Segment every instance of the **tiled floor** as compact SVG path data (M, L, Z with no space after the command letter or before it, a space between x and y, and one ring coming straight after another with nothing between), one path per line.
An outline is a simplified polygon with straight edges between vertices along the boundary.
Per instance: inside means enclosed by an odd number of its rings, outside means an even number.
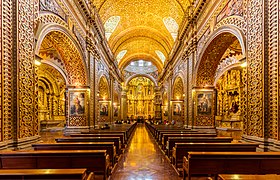
M170 164L162 153L157 145L149 134L144 125L138 123L135 133L127 150L123 155L123 157L119 163L115 172L110 179L117 180L178 180L182 179L177 175L173 169Z

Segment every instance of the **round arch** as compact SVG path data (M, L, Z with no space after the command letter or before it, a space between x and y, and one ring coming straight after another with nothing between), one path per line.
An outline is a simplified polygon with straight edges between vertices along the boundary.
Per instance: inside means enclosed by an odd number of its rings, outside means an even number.
M55 19L60 17L55 17L55 15L43 14L40 18L43 16L52 16L54 22L48 21L44 23L37 19L37 27L41 28L38 28L35 34L35 39L37 39L35 46L35 54L38 55L43 41L47 38L51 38L54 42L53 46L62 56L62 60L64 61L67 73L67 82L72 85L88 85L88 74L86 66L85 58L81 47L72 34L65 26L63 23L59 24L56 22L60 22ZM75 63L72 61L75 60Z
M55 69L61 74L64 79L66 83L66 86L70 84L69 83L67 77L67 76L63 70L55 65L55 64L47 60L42 60L42 64L46 64L51 66Z
M172 90L172 99L181 99L183 98L184 90L184 84L183 79L181 75L177 75L175 79L174 80Z
M110 95L109 82L105 75L103 75L99 78L98 83L98 88L99 94L99 98L111 98Z
M146 74L135 74L126 79L125 84L125 86L127 86L129 82L133 79L137 77L145 77L151 80L155 85L156 86L158 86L158 84L156 80L150 75Z
M241 48L243 57L246 57L246 42L245 37L243 31L236 27L237 26L229 25L225 25L223 26L222 26L212 33L206 44L202 50L198 58L198 62L196 64L194 71L194 76L193 83L197 86L212 86L214 83L214 75L216 71L217 67L222 56L228 47L237 39ZM215 56L211 56L214 54L215 54ZM211 53L212 55L210 56Z

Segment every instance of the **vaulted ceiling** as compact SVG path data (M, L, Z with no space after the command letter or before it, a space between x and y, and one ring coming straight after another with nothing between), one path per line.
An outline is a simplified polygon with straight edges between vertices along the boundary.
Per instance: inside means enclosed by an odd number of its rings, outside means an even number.
M119 62L120 69L123 69L132 61L140 59L150 61L161 71L165 60L168 60L168 56L173 46L179 26L184 16L184 13L190 4L192 0L92 0L102 20L105 27L105 30L109 45L112 51ZM163 53L164 57L161 57Z

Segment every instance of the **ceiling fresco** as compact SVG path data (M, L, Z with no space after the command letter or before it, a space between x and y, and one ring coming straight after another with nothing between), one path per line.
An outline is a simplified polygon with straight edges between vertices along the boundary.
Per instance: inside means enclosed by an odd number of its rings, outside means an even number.
M190 5L192 0L91 0L98 11L104 25L107 39L113 53L117 57L120 52L126 52L121 59L118 59L119 65L122 70L132 61L141 60L139 59L150 61L161 71L163 67L164 61L168 59L168 56L174 44L179 26L184 16L184 13L189 5ZM165 56L165 60L161 60L164 58L158 56L158 50Z

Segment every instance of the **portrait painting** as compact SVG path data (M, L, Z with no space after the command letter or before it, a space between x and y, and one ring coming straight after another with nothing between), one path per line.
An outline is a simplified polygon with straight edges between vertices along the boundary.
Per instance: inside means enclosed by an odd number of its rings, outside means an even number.
M85 92L70 92L70 115L84 115L85 113Z
M108 110L109 106L108 102L101 102L100 105L100 116L108 116L109 108Z
M181 103L173 103L173 115L181 116L182 108L182 107Z
M205 92L200 91L198 92L197 93L197 114L200 115L211 115L213 110L212 107L213 109L213 92L211 91L203 91Z

